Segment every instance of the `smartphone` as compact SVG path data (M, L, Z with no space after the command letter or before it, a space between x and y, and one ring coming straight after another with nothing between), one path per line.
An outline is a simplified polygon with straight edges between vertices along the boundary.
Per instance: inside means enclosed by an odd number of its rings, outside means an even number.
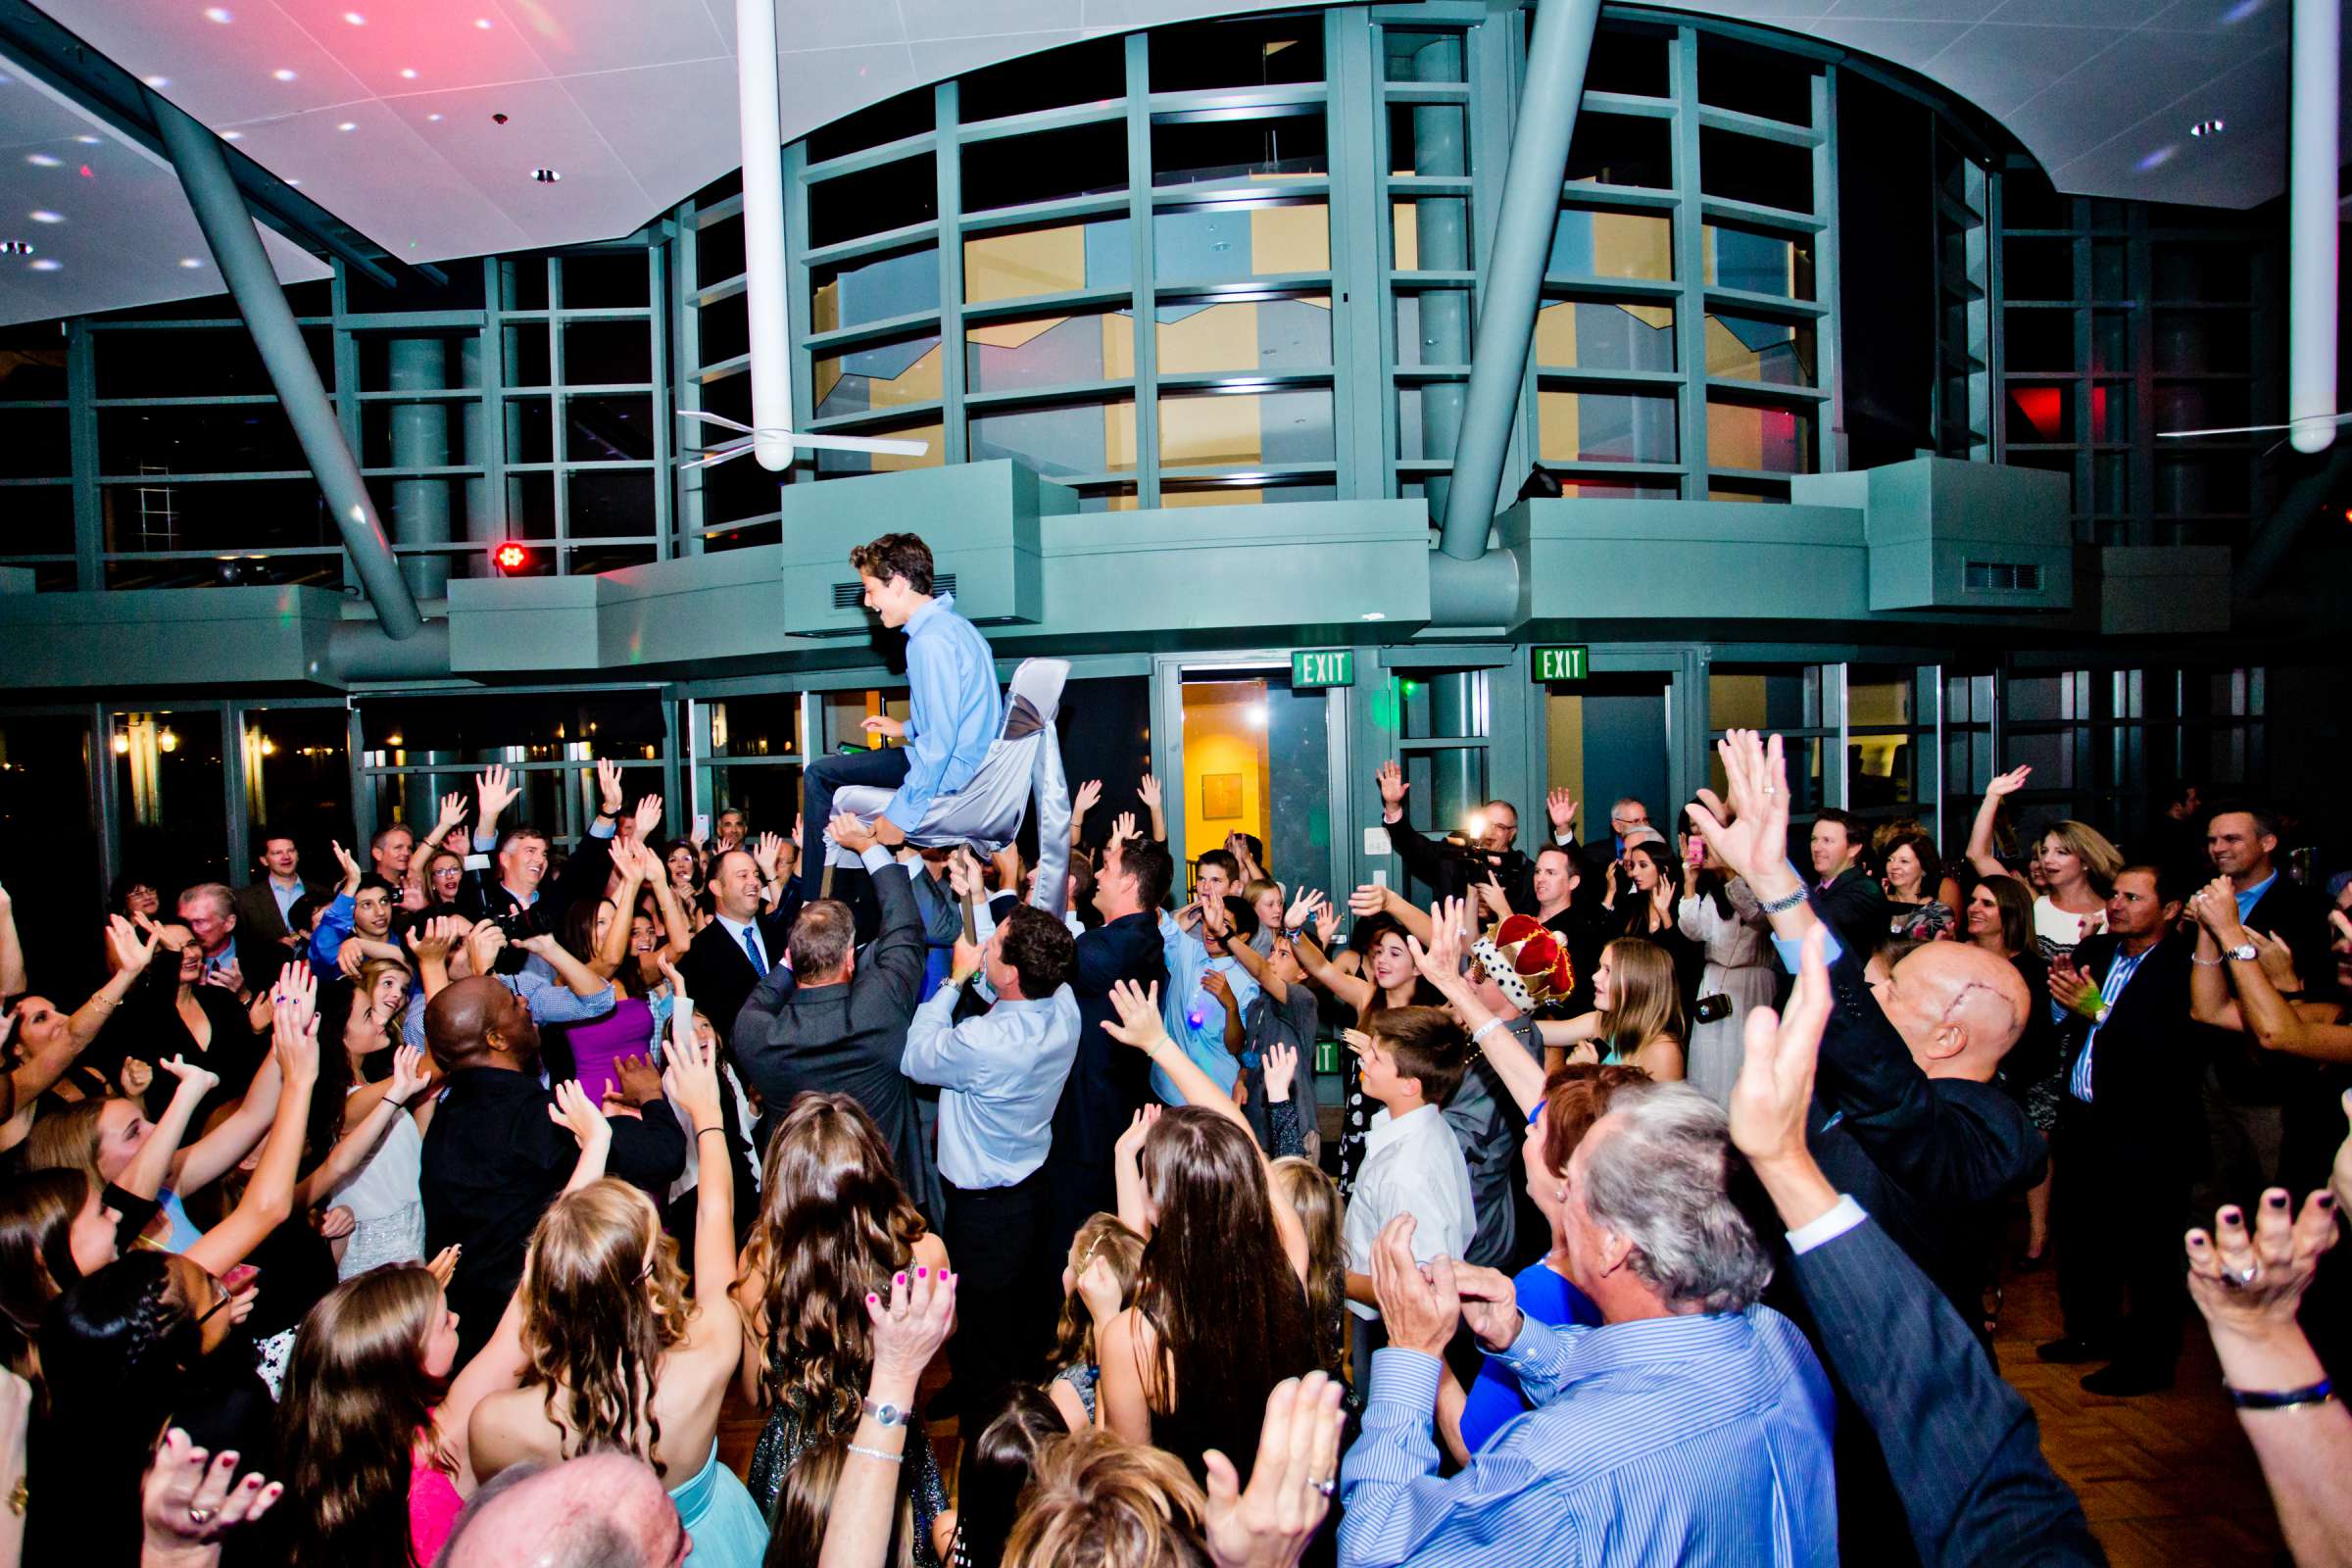
M693 839L697 842L705 842L709 840L711 830L711 815L708 812L697 812L693 820Z

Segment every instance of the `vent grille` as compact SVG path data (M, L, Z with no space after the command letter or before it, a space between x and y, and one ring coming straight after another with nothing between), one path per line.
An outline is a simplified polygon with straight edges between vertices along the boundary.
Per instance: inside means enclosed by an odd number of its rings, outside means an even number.
M836 582L832 588L832 607L837 610L857 609L861 607L863 595L862 579L854 579L847 582ZM933 595L953 595L956 589L956 577L955 573L935 573Z
M1964 589L1971 592L2038 592L2042 586L2042 569L2038 564L2029 564L1968 561L1964 564Z

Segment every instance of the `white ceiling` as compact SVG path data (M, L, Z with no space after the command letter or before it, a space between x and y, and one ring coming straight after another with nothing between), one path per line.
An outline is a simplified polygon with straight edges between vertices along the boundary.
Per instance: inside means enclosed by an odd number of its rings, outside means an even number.
M731 0L41 0L50 16L396 257L420 263L624 235L738 164ZM1686 0L1682 10L1744 19L1820 37L1910 68L1973 101L2013 128L2067 191L2232 207L2253 206L2283 189L2288 0ZM786 139L907 88L1091 35L1276 6L1285 0L778 0ZM178 276L180 255L205 256L169 173L110 136L98 150L126 168L120 183L92 185L23 161L52 127L7 101L32 95L21 85L0 91L0 134L26 145L0 164L0 238L90 242L84 258L59 247L60 270L31 274L21 258L0 258L0 315L19 319L213 292L210 270ZM69 222L19 236L34 207L65 213ZM2191 140L2190 122L2224 118L2226 134ZM538 167L562 172L555 185L531 180Z
M36 320L163 300L219 294L224 286L170 164L129 142L49 88L0 65L0 239L28 240L36 247L32 256L0 256L0 321ZM280 277L290 283L326 277L329 266L264 226L262 238ZM34 220L35 212L52 214L57 221Z

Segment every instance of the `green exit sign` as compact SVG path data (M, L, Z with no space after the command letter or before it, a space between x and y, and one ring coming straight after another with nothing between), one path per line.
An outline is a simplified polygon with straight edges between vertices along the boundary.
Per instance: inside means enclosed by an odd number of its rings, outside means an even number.
M1544 684L1585 679L1589 673L1589 649L1582 644L1531 647L1531 678L1535 683Z
M1354 651L1346 649L1331 650L1295 650L1292 656L1292 685L1294 690L1351 686L1354 682Z

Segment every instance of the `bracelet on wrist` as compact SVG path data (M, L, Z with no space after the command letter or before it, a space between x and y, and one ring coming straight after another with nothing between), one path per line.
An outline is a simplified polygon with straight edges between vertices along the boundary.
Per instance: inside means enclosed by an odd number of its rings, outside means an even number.
M904 1452L893 1452L853 1443L846 1446L846 1451L851 1454L895 1464L902 1463L904 1459Z
M717 1134L723 1137L725 1133L723 1123L710 1126L698 1128L696 1132L697 1138L713 1134Z
M1759 902L1760 910L1768 915L1784 912L1792 909L1806 902L1806 892L1801 882L1793 891L1781 899Z
M2323 1377L2319 1382L2299 1388L2280 1391L2254 1391L2240 1390L2225 1384L2225 1390L2234 1407L2240 1410L2262 1411L2314 1406L2330 1402L2333 1397L2331 1379Z

